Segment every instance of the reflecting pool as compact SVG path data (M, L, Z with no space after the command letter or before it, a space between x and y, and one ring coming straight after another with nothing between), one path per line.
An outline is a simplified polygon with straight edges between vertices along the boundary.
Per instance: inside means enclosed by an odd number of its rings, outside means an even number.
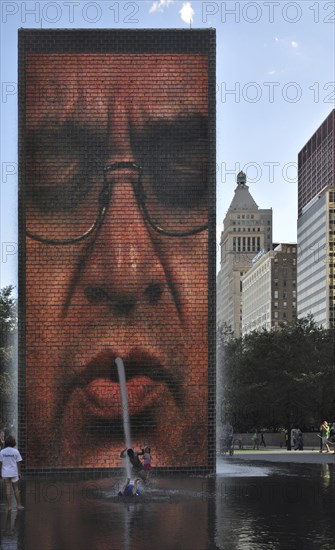
M309 549L335 550L335 464L311 464L251 463L232 457L219 460L216 476L203 477L178 474L152 475L150 485L141 497L127 498L118 497L117 493L124 480L117 476L64 482L53 478L21 480L21 488L25 505L25 511L7 513L2 489L0 509L1 533L1 550L161 550L272 550Z

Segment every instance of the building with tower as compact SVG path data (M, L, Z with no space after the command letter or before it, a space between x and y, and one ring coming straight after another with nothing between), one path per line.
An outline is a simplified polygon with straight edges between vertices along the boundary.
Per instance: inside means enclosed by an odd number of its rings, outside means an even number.
M252 261L256 254L261 251L268 252L272 247L272 209L260 209L251 195L246 180L245 172L240 172L237 177L237 184L232 201L223 222L223 229L220 242L221 250L221 257L220 270L217 277L217 325L226 324L234 331L235 338L241 336L241 325L242 321L241 300L242 283L241 279L252 266Z
M297 312L299 318L312 314L316 322L326 328L334 327L335 317L334 313L335 293L335 149L335 108L301 150L298 156L298 220L297 243L298 247L297 268Z

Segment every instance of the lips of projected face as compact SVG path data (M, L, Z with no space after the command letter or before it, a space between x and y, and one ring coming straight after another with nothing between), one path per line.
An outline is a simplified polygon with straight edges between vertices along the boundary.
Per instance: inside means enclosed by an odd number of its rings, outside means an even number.
M178 397L181 392L173 374L166 368L151 354L137 351L129 354L124 360L126 376L126 381L129 415L133 416L139 414L152 407L172 398L178 401ZM109 352L102 352L95 357L84 367L82 372L74 383L72 390L78 397L78 390L85 409L91 416L111 420L122 416L122 409L121 394L117 374L117 370L114 362L117 355Z

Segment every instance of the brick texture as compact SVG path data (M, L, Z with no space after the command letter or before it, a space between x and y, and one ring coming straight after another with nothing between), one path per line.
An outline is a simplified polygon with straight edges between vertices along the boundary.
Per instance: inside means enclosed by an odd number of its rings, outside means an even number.
M125 447L122 403L114 358L122 357L125 367L132 447L136 450L151 446L153 468L161 470L213 471L215 467L215 65L215 31L140 30L136 31L64 31L20 30L19 35L20 118L20 221L20 377L19 442L28 472L102 471L124 465L119 452Z

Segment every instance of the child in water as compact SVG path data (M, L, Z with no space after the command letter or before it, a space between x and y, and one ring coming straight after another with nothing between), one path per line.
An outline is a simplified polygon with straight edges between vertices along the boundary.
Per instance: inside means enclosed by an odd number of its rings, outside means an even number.
M119 491L118 496L122 496L131 497L139 496L140 495L138 483L142 480L138 479L136 479L132 484L130 478L127 478L126 484L122 490L123 491Z
M143 468L146 473L147 477L148 477L150 469L151 469L151 451L150 447L146 446L143 450L143 462L144 460Z
M131 448L125 448L120 454L120 458L128 458L132 466L132 473L134 477L139 476L144 482L147 480L149 472L151 468L151 448L147 446L140 451L136 452ZM143 464L139 457L139 456L143 456Z
M145 478L145 474L141 460L139 459L139 455L143 455L143 449L140 453L135 451L131 448L125 448L120 454L120 458L126 458L126 455L127 456L132 466L132 473L134 477L139 476L143 478L144 479Z

